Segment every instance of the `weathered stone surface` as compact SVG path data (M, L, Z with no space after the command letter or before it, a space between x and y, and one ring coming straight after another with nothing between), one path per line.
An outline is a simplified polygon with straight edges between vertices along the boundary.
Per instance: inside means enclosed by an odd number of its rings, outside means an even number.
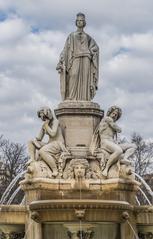
M95 225L89 224L81 224L81 226L77 224L64 224L64 225L67 229L68 230L67 232L69 239L92 239L94 235L94 230L93 232L94 226Z
M0 234L0 238L3 239L24 239L24 237L25 233L23 232L15 232L7 233L1 232Z
M65 154L69 154L69 153L64 144L64 140L59 122L53 116L51 109L47 107L44 107L37 112L38 116L43 122L39 135L33 140L30 141L28 146L30 159L27 164L28 166L29 164L28 171L26 176L27 178L38 177L44 177L54 178L58 176L61 172L62 163L64 163L65 158ZM43 141L43 139L46 134L49 138L49 139L47 143Z
M140 184L138 182L129 180L120 179L98 180L91 179L89 180L85 179L78 181L74 179L65 180L61 179L45 179L47 180L39 179L34 179L31 181L26 180L22 181L21 186L26 193L26 199L27 205L33 201L42 200L53 200L58 199L56 200L73 199L71 200L78 199L84 199L111 200L130 202L134 206L136 202L135 199L135 195L137 191Z
M14 222L14 226L13 224L4 224L0 225L0 238L3 239L23 239L25 234L25 226L23 225L15 224L15 220Z
M121 128L116 124L116 121L121 117L122 111L119 107L115 106L113 106L108 109L106 116L101 120L93 135L92 141L90 146L90 150L92 154L93 155L97 155L95 156L100 157L100 162L101 170L103 177L108 178L120 178L118 177L127 178L132 178L135 176L131 174L134 170L131 163L128 159L132 156L136 149L136 145L135 144L123 143L118 143L117 140L117 135L121 132Z
M55 113L59 121L63 131L66 145L68 147L89 147L89 146L91 142L92 136L96 128L100 121L103 116L103 112L100 108L100 107L97 103L81 101L66 101L60 104L59 103L58 109L55 110Z
M1 205L0 212L0 226L3 225L1 226L7 225L5 226L10 225L11 230L13 231L15 228L15 226L20 225L18 226L19 230L24 227L26 220L27 209L26 206L18 205ZM3 228L0 228L0 232L2 229ZM21 227L20 226L21 224Z

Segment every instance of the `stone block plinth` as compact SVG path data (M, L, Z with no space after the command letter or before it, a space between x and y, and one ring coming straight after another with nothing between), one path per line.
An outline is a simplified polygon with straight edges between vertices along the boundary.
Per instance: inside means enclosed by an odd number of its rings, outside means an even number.
M55 110L56 117L57 117L59 121L65 138L65 142L67 147L89 147L93 134L94 131L97 126L102 118L104 113L100 108L100 106L96 103L85 101L63 101L65 102L59 104L58 109Z

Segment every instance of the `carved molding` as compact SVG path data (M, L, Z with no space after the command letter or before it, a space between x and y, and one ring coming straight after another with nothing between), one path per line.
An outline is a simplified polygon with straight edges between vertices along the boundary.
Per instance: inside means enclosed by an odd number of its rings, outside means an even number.
M151 232L139 232L138 235L139 239L153 239L153 233Z
M84 101L85 102L74 101L70 102L66 101L67 102L60 103L58 107L59 108L55 110L55 115L56 113L57 118L62 115L74 115L72 116L79 115L83 115L94 116L102 118L104 115L104 111L100 109L100 106L96 103Z
M81 110L81 108L71 109L65 108L67 109L59 109L55 110L55 111L57 118L62 115L71 115L75 116L76 114L78 117L78 113L80 115L84 115L88 116L89 115L98 117L102 118L104 114L104 112L102 110L98 109L86 109L82 108Z
M80 239L92 239L94 235L94 232L90 230L91 231L85 231L81 230L83 231L73 232L68 231L67 234L69 239L72 239L74 238L77 239L75 238Z
M25 206L21 205L1 205L1 213L4 212L22 212L20 213L25 212L27 211L27 210Z
M88 109L86 108L93 109L100 109L101 111L100 107L101 106L97 103L89 101L78 101L80 100L76 101L75 100L73 101L74 100L67 101L69 100L62 102L58 105L58 109L68 108L72 109L73 108L81 108Z
M77 236L79 237L77 238L84 239L92 239L94 235L94 232L92 231L78 231Z
M7 233L1 232L0 235L0 239L23 239L25 234L24 232L15 232Z
M138 213L153 213L153 206L146 205L143 205L139 206L135 206L134 208L136 212L136 213L140 214Z

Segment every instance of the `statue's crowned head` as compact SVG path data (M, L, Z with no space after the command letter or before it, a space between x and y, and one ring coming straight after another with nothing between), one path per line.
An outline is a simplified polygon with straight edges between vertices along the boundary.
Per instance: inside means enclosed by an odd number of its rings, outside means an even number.
M85 15L86 14L84 14L80 12L80 14L79 12L76 16L76 26L79 28L84 28L86 26Z
M122 113L122 112L121 108L120 108L116 106L112 106L108 109L107 114L107 116L111 117L111 119L112 117L114 121L116 121L121 117Z
M44 122L45 120L49 120L53 119L53 115L51 109L48 107L43 107L39 110L38 110L37 114L39 118L41 118Z

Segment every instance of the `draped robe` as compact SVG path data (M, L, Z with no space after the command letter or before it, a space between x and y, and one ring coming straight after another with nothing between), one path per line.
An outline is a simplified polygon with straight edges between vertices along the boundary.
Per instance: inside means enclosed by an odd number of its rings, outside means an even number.
M65 46L61 54L59 63L62 66L63 70L61 73L61 91L62 99L90 101L95 95L98 85L98 81L99 59L99 50L98 46L94 40L89 35L84 32L80 32L76 31L76 32L71 33L68 37L66 41Z

